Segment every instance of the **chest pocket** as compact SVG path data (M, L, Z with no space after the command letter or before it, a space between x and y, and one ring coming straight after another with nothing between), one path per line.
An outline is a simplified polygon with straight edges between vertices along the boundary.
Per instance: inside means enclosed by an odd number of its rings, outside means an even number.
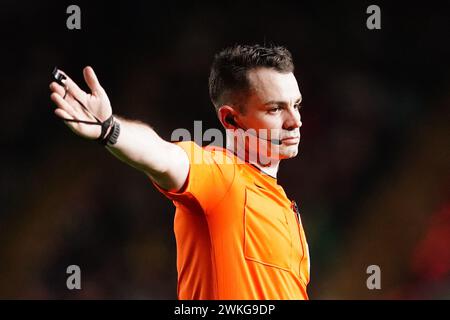
M246 188L244 220L244 253L246 259L261 263L270 266L288 270L292 252L292 239L291 235L283 207L278 205L266 196Z

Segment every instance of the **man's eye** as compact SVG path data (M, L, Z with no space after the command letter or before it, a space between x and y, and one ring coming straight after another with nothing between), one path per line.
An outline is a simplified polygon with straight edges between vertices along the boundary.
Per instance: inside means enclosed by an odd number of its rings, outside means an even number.
M294 108L299 109L301 108L301 104L299 103L298 103L294 105Z
M277 112L282 109L279 107L275 107L268 110L270 111L268 112L275 113Z

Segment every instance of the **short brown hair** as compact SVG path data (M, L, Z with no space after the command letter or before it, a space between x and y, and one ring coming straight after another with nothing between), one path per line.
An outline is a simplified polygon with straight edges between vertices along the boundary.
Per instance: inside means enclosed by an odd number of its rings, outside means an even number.
M294 66L291 53L285 48L281 46L271 46L269 47L257 45L236 45L226 48L215 55L212 65L209 80L209 92L211 100L217 111L223 104L231 104L239 106L243 103L243 99L247 96L250 86L247 75L248 71L261 67L271 68L282 73L294 72Z

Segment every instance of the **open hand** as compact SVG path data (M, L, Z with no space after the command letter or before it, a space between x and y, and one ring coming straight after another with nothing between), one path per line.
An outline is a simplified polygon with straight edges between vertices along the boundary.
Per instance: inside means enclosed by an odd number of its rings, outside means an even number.
M60 70L59 71L67 77L63 81L64 87L56 82L50 83L51 96L51 100L56 104L55 115L64 120L72 119L91 122L106 121L112 114L112 108L108 97L105 91L101 86L92 68L86 66L83 71L84 78L91 92L87 93L79 88L77 84L69 77L65 73ZM101 126L99 125L82 123L70 121L64 121L69 128L79 136L89 139L97 139L101 134Z

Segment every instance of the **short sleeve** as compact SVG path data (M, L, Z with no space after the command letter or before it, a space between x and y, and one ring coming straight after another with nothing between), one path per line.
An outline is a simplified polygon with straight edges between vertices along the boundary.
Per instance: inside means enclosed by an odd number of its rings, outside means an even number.
M188 176L184 185L178 192L171 192L163 189L153 181L156 188L168 198L173 201L176 206L183 206L187 207L192 211L201 211L207 214L223 199L231 187L234 179L235 171L235 163L221 151L204 149L192 141L184 141L174 143L185 151L188 157L190 165Z

